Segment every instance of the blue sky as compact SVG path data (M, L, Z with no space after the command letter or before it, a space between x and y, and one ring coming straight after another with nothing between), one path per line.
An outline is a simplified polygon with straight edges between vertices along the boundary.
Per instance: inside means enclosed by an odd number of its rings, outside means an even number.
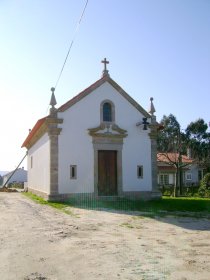
M105 56L110 62L108 67L111 77L144 108L148 109L150 96L154 97L154 102L158 121L165 115L174 114L183 128L196 119L203 118L206 122L210 121L210 22L210 0L89 0L88 5L79 30L63 73L55 92L58 107L100 78L103 67L100 62ZM0 92L1 108L0 113L1 127L0 150L0 170L10 170L15 168L25 153L25 149L21 149L21 145L28 133L38 119L48 114L48 106L50 98L50 88L55 85L65 57L74 34L75 28L85 4L86 0L36 0L32 1L24 0L0 0Z

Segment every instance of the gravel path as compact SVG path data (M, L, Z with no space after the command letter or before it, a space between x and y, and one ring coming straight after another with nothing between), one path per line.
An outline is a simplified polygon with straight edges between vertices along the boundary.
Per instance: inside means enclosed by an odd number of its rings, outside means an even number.
M117 280L144 280L166 279L183 280L206 280L210 279L210 221L206 219L198 219L182 217L169 217L152 219L139 216L139 213L116 213L109 211L97 211L73 208L74 215L68 215L47 206L37 204L25 197L19 193L0 193L0 280L42 280L46 279L55 280Z

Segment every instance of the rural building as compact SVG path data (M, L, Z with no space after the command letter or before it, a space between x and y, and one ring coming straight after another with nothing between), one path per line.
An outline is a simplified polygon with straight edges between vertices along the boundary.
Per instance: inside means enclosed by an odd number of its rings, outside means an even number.
M2 176L2 181L1 188L6 182L6 186L7 186L12 183L23 183L27 181L27 171L22 168L17 168L19 169L9 172L6 174Z
M25 140L22 146L28 149L28 190L51 200L59 200L74 196L83 195L97 197L124 197L150 199L160 197L160 193L157 188L156 138L158 127L154 113L155 111L152 97L150 101L149 113L144 109L111 78L106 67L107 62L104 58L104 70L101 78L70 100L57 109L55 107L56 101L53 87L52 89L50 114L46 117L39 119Z
M176 167L174 166L174 162L178 162L179 153L159 153L157 154L158 176L158 182L159 186L175 185L176 181ZM200 181L203 177L203 168L199 166L199 164L194 160L190 157L186 155L181 155L182 174L182 181L184 186L198 186Z

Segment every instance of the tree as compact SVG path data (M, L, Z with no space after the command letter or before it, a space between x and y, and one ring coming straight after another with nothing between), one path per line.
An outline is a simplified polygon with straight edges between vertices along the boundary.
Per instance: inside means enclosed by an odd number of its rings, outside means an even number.
M161 156L166 158L169 165L174 166L176 170L176 181L174 187L174 196L177 196L178 190L179 189L181 195L182 191L182 168L190 164L182 161L182 155L187 152L186 151L186 138L185 133L181 132L181 128L179 123L176 118L172 113L168 116L164 115L160 123L165 128L159 132L157 140L158 150L159 153L161 153Z
M192 122L187 126L186 131L186 140L187 146L191 149L193 158L195 158L203 168L205 168L208 173L210 170L210 134L208 131L207 133L208 126L203 119L200 118L194 122Z
M164 115L160 123L164 128L158 135L157 143L159 152L170 152L174 151L175 144L177 147L178 142L177 141L179 137L180 133L180 125L174 115L170 114L169 116Z

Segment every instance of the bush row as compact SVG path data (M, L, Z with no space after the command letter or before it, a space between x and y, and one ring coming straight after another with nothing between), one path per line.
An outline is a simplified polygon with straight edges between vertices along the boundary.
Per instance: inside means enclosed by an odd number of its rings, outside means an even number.
M180 195L185 196L194 196L210 198L210 173L207 173L203 178L201 181L199 186L184 186L182 187L182 191ZM174 191L174 185L166 185L164 186L160 186L160 189L162 193L162 195L167 196L172 196Z

